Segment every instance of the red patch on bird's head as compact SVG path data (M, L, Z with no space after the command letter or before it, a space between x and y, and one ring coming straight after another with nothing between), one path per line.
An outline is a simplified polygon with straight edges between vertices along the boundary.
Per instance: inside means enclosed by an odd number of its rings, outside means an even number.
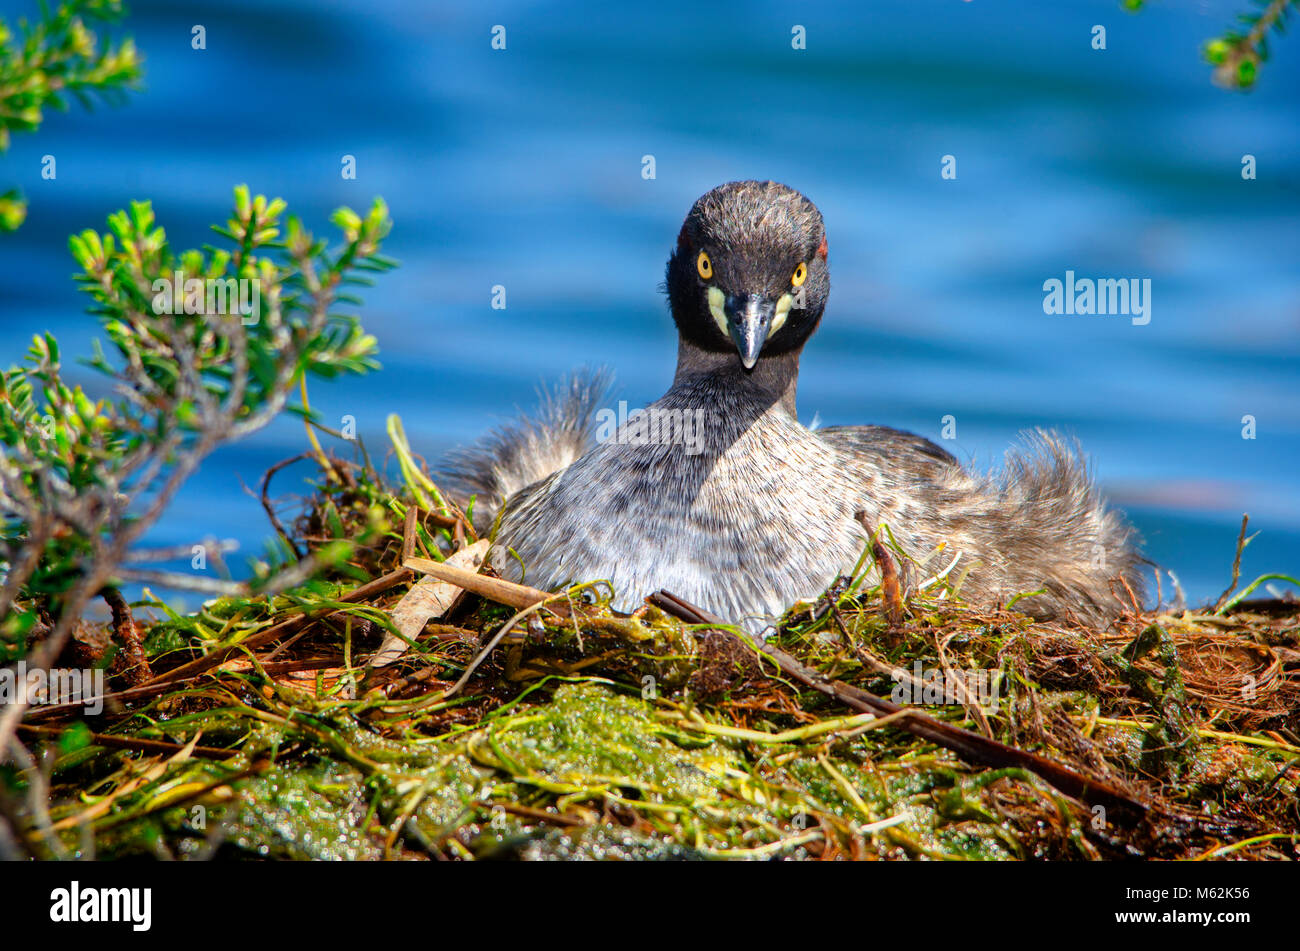
M817 256L823 259L827 258L828 252L828 244L827 239L824 235L816 251Z
M687 226L684 222L677 239L678 247L687 247L690 243Z

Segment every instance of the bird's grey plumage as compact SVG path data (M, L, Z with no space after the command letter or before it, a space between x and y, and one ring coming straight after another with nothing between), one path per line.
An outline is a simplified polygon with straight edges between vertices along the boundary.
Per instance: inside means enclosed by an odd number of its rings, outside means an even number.
M461 485L480 492L480 512L487 518L503 502L494 563L507 576L547 589L601 578L613 583L616 608L631 610L660 587L738 623L759 630L797 600L813 598L857 563L869 540L863 524L886 527L912 560L943 551L924 568L927 575L952 565L952 577L965 573L961 595L978 606L1004 603L1015 595L1042 590L1017 606L1041 617L1070 614L1095 624L1122 610L1111 581L1121 579L1140 591L1133 531L1100 497L1077 445L1051 433L1030 434L995 476L966 471L949 452L920 437L879 425L808 430L795 417L795 398L801 348L815 329L828 292L825 235L817 208L797 192L773 183L732 183L708 194L691 210L669 267L669 297L680 334L677 368L671 389L646 412L701 414L700 442L627 440L625 431L580 448L577 442L591 435L597 386L570 381L567 399L549 401L539 416L494 434L454 465ZM741 291L770 304L799 262L806 262L809 298L784 321L772 321L762 354L751 370L744 367L733 344ZM710 310L708 289L726 291L726 313ZM699 254L711 256L708 279Z
M491 528L503 503L522 489L575 462L588 448L593 437L596 413L608 398L611 380L607 370L584 368L563 379L553 388L539 388L539 407L534 414L521 416L483 436L475 445L450 452L439 471L450 493L464 500L475 498L473 517L475 528L483 534Z

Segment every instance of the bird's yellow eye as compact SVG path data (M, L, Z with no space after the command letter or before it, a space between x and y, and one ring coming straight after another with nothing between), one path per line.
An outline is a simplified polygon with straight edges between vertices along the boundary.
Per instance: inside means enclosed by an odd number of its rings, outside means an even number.
M806 264L801 262L796 268L791 279L792 285L797 288L803 284L807 278L808 270Z
M713 270L710 258L705 251L701 251L697 259L697 270L701 278L707 280L713 276Z

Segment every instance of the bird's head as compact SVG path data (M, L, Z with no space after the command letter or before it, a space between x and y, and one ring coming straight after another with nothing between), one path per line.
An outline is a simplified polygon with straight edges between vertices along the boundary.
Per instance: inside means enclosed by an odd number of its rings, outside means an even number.
M673 316L683 339L708 352L737 352L745 369L752 369L761 357L798 351L817 327L829 293L826 234L818 207L800 193L776 182L745 181L720 185L697 200L685 220L667 267L667 290Z

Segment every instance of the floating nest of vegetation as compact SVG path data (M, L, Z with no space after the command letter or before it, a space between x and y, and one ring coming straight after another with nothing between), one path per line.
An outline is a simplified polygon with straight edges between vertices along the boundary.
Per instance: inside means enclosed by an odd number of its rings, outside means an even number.
M69 705L32 708L19 735L43 756L48 812L27 825L25 846L36 856L327 859L1092 859L1139 858L1271 859L1300 857L1300 602L1239 596L1202 610L1131 611L1105 630L1036 621L1014 610L974 611L944 590L898 588L883 546L863 558L883 569L884 583L845 578L816 603L795 606L764 645L665 595L628 618L611 610L604 585L584 585L535 604L536 592L479 574L474 593L456 593L440 563L475 540L463 519L403 457L404 486L386 487L371 467L312 454L322 468L316 491L287 528L266 501L286 546L302 554L347 539L355 545L325 576L277 595L218 599L183 617L147 595L102 624L85 624L60 662L107 666L109 694L98 717ZM421 586L433 597L422 616L410 592Z

